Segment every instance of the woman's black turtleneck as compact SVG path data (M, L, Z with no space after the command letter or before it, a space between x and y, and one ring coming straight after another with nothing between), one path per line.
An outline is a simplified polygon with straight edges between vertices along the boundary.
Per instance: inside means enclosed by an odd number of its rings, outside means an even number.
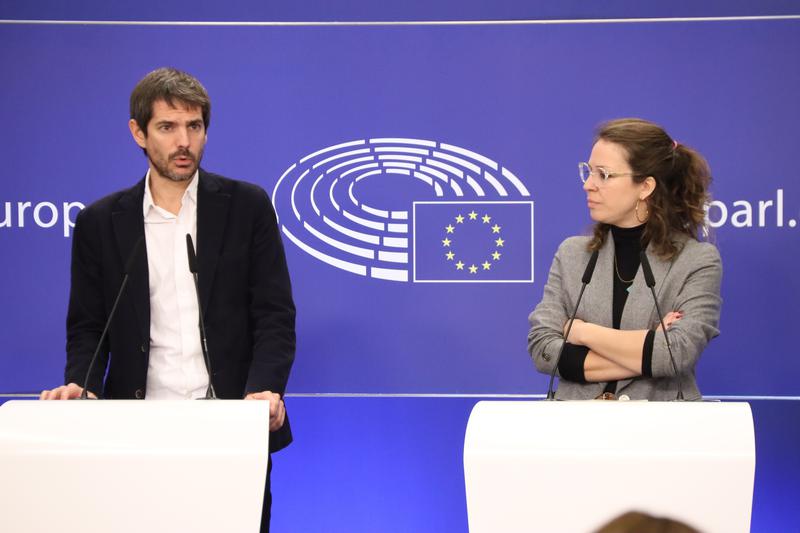
M614 264L612 269L613 283L612 320L613 328L619 329L625 304L632 284L640 265L640 252L643 246L642 241L642 236L645 226L641 225L633 228L621 228L614 226L609 226L614 245ZM562 378L573 381L585 383L584 370L584 363L589 349L584 346L567 343L559 365L559 371ZM650 331L646 337L643 348L642 375L649 377L651 373L652 352L654 332ZM616 382L611 382L606 385L604 392L616 392Z
M615 257L615 262L613 276L614 281L613 286L612 323L614 329L619 329L623 310L629 293L628 291L640 266L641 237L645 226L641 225L633 228L620 228L612 225L610 230L613 237Z

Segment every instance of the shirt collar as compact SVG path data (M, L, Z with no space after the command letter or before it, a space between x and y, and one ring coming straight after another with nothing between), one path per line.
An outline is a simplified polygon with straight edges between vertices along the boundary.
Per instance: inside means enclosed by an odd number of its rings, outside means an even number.
M197 202L197 194L199 178L199 168L192 177L182 199L182 204L183 206L188 198L195 206ZM157 207L153 200L150 185L150 169L148 169L145 179L145 183L143 203L143 215L146 217L151 208Z

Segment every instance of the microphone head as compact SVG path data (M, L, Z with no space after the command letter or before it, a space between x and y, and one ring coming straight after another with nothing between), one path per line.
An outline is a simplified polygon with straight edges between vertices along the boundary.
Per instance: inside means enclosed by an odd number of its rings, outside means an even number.
M137 258L144 243L144 235L136 241L125 265L124 269L123 274L126 275L130 274L134 264Z
M190 272L196 274L198 270L197 269L197 261L194 247L193 242L191 235L187 233L186 236L187 251L189 268Z
M582 284L589 284L593 275L594 270L598 259L599 254L599 250L595 250L592 254L587 265L584 273L582 279Z
M645 280L647 287L651 288L655 286L655 281L650 264L645 251L643 249L640 253L640 261L642 268Z

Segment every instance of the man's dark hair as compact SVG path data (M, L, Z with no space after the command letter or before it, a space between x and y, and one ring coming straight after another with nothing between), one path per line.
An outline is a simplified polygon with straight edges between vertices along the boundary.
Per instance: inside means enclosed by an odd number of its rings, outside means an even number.
M152 117L153 105L156 101L161 100L174 107L176 100L190 107L200 107L205 129L209 129L210 119L210 99L204 87L197 79L190 75L174 68L164 67L150 72L139 82L131 93L130 102L130 117L135 120L140 129L147 135L147 126Z

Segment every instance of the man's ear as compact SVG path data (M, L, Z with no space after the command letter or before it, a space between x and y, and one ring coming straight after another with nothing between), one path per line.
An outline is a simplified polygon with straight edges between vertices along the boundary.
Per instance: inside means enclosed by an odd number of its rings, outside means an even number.
M129 119L129 128L134 140L141 148L146 149L146 136L145 132L141 129L135 119Z

